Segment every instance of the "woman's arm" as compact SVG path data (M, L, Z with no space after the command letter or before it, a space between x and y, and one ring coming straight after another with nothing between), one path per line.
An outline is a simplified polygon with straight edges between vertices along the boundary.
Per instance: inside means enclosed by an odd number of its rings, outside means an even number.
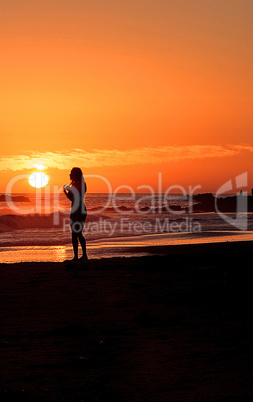
M70 192L70 187L68 186L63 186L63 190L66 195L71 202L73 199L73 195L71 191Z

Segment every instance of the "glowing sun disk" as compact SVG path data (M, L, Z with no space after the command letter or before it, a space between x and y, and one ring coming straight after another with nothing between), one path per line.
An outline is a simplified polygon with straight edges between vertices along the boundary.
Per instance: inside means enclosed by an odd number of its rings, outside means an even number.
M47 175L44 173L39 171L31 174L29 178L29 184L33 187L38 188L45 187L48 183L49 179Z

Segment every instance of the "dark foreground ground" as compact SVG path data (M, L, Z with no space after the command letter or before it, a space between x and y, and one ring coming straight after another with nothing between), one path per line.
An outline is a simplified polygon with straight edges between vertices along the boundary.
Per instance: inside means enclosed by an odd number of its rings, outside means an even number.
M88 266L69 266L64 263L25 263L9 265L0 264L0 400L29 401L224 401L253 401L253 378L252 257L252 242L188 246L177 246L166 249L168 255L133 258L90 260Z

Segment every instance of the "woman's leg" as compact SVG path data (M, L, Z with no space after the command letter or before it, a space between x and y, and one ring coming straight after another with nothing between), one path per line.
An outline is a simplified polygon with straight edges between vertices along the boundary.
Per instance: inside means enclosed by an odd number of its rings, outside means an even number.
M74 254L74 258L77 259L78 259L78 238L77 234L73 229L72 232L72 242Z
M85 205L84 207L85 211L82 215L82 228L80 232L80 236L79 239L82 249L83 255L82 257L83 259L87 259L86 245L86 241L84 236L83 236L82 232L87 216L87 211Z
M82 248L82 254L83 252L82 258L87 259L86 246L86 241L82 233L83 228L84 224L84 222L81 222L80 229L77 234L78 238L80 242L80 244Z
M72 242L74 253L74 259L78 259L78 239L79 239L83 254L82 257L83 259L87 259L86 248L86 241L82 233L84 222L74 222L76 223L71 226L72 232Z
M87 259L86 248L86 241L82 233L82 231L78 236L82 249L83 255L82 257L86 259Z

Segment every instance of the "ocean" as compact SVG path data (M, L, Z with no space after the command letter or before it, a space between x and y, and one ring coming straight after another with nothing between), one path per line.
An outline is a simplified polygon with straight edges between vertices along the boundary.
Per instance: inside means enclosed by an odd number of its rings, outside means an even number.
M253 213L245 213L238 217L233 213L220 215L216 212L194 213L194 200L186 196L178 195L133 193L116 194L86 193L85 202L88 213L83 232L87 243L88 258L105 258L119 256L148 255L148 246L218 242L242 240L253 240ZM64 193L47 193L41 190L27 194L12 194L12 202L8 199L0 202L0 263L6 263L36 261L64 261L73 257L70 228L69 223L70 203ZM247 220L246 230L240 230L239 219Z

